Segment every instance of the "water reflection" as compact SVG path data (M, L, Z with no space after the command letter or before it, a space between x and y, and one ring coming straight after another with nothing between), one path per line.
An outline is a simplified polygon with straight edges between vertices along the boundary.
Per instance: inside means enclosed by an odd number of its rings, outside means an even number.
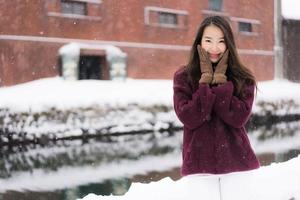
M78 198L82 198L88 194L92 193L100 195L122 195L126 193L131 185L131 181L127 178L123 178L119 179L107 180L100 183L93 183L84 185L80 185L74 188L68 188L63 190L47 191L32 191L28 190L22 191L18 191L10 190L0 195L0 199L7 200L49 200L73 200Z
M22 172L30 172L35 169L42 169L46 171L56 171L62 167L72 167L95 166L115 162L119 162L123 160L138 160L142 157L146 156L157 156L162 155L176 151L180 151L180 134L170 134L166 132L164 133L157 133L136 135L108 136L86 141L78 140L64 141L60 141L54 145L44 146L39 145L21 146L6 146L1 148L0 157L1 157L0 168L0 178L8 178L12 176L12 174Z
M124 195L128 190L132 182L137 182L148 183L153 181L157 181L165 177L170 177L174 180L180 179L179 169L181 153L181 149L182 131L171 133L166 132L162 133L157 133L116 136L112 137L104 137L87 140L59 141L55 144L51 144L47 146L36 145L16 146L7 146L1 147L0 174L0 199L10 200L19 199L39 199L65 200L81 198L90 193L94 193L100 195ZM271 128L262 126L252 130L249 133L251 141L262 165L268 165L273 162L283 162L300 154L300 122L285 123L273 125Z
M298 121L294 121L296 122L284 123L283 122L274 124L271 127L269 124L260 126L259 128L253 130L252 133L253 131L256 135L258 140L264 141L269 139L280 138L290 138L296 135L300 128L299 123Z

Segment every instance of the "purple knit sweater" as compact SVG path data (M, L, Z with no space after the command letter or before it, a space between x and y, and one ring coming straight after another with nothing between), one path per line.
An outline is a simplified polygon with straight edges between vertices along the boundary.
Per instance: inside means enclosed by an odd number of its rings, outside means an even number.
M242 99L233 95L234 86L232 82L230 81L215 87L211 87L207 84L193 84L189 81L187 73L182 68L174 74L174 94L173 98L175 111L179 119L184 124L183 149L182 154L183 158L183 162L181 170L181 175L186 175L199 173L220 174L238 171L244 171L259 168L260 165L252 149L244 126L249 118L251 111L254 98L255 85L250 85L245 88L245 97Z

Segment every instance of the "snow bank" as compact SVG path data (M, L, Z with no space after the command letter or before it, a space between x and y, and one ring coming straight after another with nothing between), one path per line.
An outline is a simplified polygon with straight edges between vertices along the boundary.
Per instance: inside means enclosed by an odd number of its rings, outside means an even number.
M177 181L173 181L168 177L157 182L153 182L149 184L135 183L132 184L128 192L123 196L97 196L93 194L89 194L81 200L133 200L137 199L150 200L156 199L171 200L180 200L187 199L192 200L196 199L217 200L264 200L268 199L277 200L283 200L300 199L300 156L297 157L286 162L278 164L273 164L269 166L246 172L241 172L224 175L198 176L185 177Z
M81 107L88 107L92 105L100 105L125 106L131 103L136 103L141 105L164 104L172 106L172 82L165 80L157 80L153 81L149 80L128 80L124 82L95 80L73 81L66 81L58 77L53 78L47 78L34 81L10 87L6 87L0 88L0 107L4 108L8 108L12 111L19 112L37 112L47 110L53 107L63 110Z
M10 87L6 87L0 88L0 121L2 120L2 128L8 132L15 133L13 140L21 140L26 139L31 140L42 135L53 136L57 138L62 138L81 135L85 132L89 134L96 134L137 131L144 130L158 130L162 129L166 130L171 127L179 127L183 126L174 113L172 100L173 90L172 80L134 80L128 79L124 82L96 80L72 81L68 81L57 77L42 79ZM258 116L263 117L273 115L283 116L296 114L300 114L300 96L293 92L300 90L300 84L284 81L272 80L274 81L259 82L257 95L253 108L253 112ZM7 142L8 140L5 135L0 136L0 140Z
M50 142L59 139L64 139L85 134L92 136L97 135L117 133L125 133L141 131L156 131L182 127L181 123L176 116L173 107L172 98L173 92L171 80L134 80L128 79L124 82L95 80L73 81L66 81L59 77L42 79L10 87L6 87L0 88L0 118L2 129L6 131L0 135L0 141L7 143L14 141L35 141L40 138L44 138L44 141ZM293 91L299 91L300 84L284 81L273 81L259 82L257 95L253 108L253 112L261 119L266 120L265 118L274 115L281 117L300 113L300 96ZM13 134L11 138L9 132Z
M14 86L0 88L0 107L4 108L8 108L12 111L19 112L35 112L44 111L54 107L62 110L83 107L88 107L92 105L98 105L125 106L129 104L150 105L164 105L172 107L173 84L171 80L134 80L128 79L124 82L97 80L66 81L58 77L42 79ZM279 102L285 100L293 100L300 106L300 97L295 91L300 91L300 84L282 80L275 80L271 81L259 82L256 102ZM256 105L254 105L254 112L260 112ZM292 112L300 113L300 108Z

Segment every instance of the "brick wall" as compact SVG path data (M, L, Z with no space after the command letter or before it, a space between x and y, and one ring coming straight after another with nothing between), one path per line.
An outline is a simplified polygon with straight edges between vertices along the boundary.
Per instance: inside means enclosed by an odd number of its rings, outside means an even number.
M180 66L186 64L190 48L200 22L205 16L213 14L223 15L229 18L235 35L238 48L241 53L242 60L255 74L258 80L266 80L273 79L274 73L274 61L273 48L274 44L273 23L273 1L245 0L224 1L223 12L213 12L208 10L208 0L175 1L171 0L129 0L125 1L113 0L103 0L98 3L87 3L88 16L69 16L61 13L60 0L35 0L35 2L28 0L19 1L15 0L8 1L0 0L0 46L0 71L1 85L10 85L39 78L53 76L59 73L57 65L58 55L58 49L63 43L58 44L55 40L68 39L77 39L93 41L105 44L110 43L122 49L128 55L127 66L127 75L132 78L149 78L168 79L172 78L173 72ZM179 27L168 27L157 24L155 15L162 9L178 14ZM241 21L252 23L253 34L242 33L238 31L238 24ZM13 39L15 35L22 36L21 38ZM42 39L39 43L33 41ZM32 36L32 38L24 37L25 36Z

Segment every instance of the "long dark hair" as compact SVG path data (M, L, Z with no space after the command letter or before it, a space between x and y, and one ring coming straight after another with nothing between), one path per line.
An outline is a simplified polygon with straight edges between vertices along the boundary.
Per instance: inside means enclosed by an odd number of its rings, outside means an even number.
M256 81L254 76L250 70L243 65L238 56L232 30L228 22L225 18L218 16L211 16L204 19L199 28L195 39L191 49L189 61L186 67L186 71L193 82L198 82L201 76L200 65L199 57L197 49L197 45L201 43L202 36L205 28L210 25L213 25L221 29L224 35L225 43L229 51L228 62L228 67L226 73L227 78L233 82L234 86L234 92L236 96L243 97L244 95L244 87L248 84L254 84L256 88Z

